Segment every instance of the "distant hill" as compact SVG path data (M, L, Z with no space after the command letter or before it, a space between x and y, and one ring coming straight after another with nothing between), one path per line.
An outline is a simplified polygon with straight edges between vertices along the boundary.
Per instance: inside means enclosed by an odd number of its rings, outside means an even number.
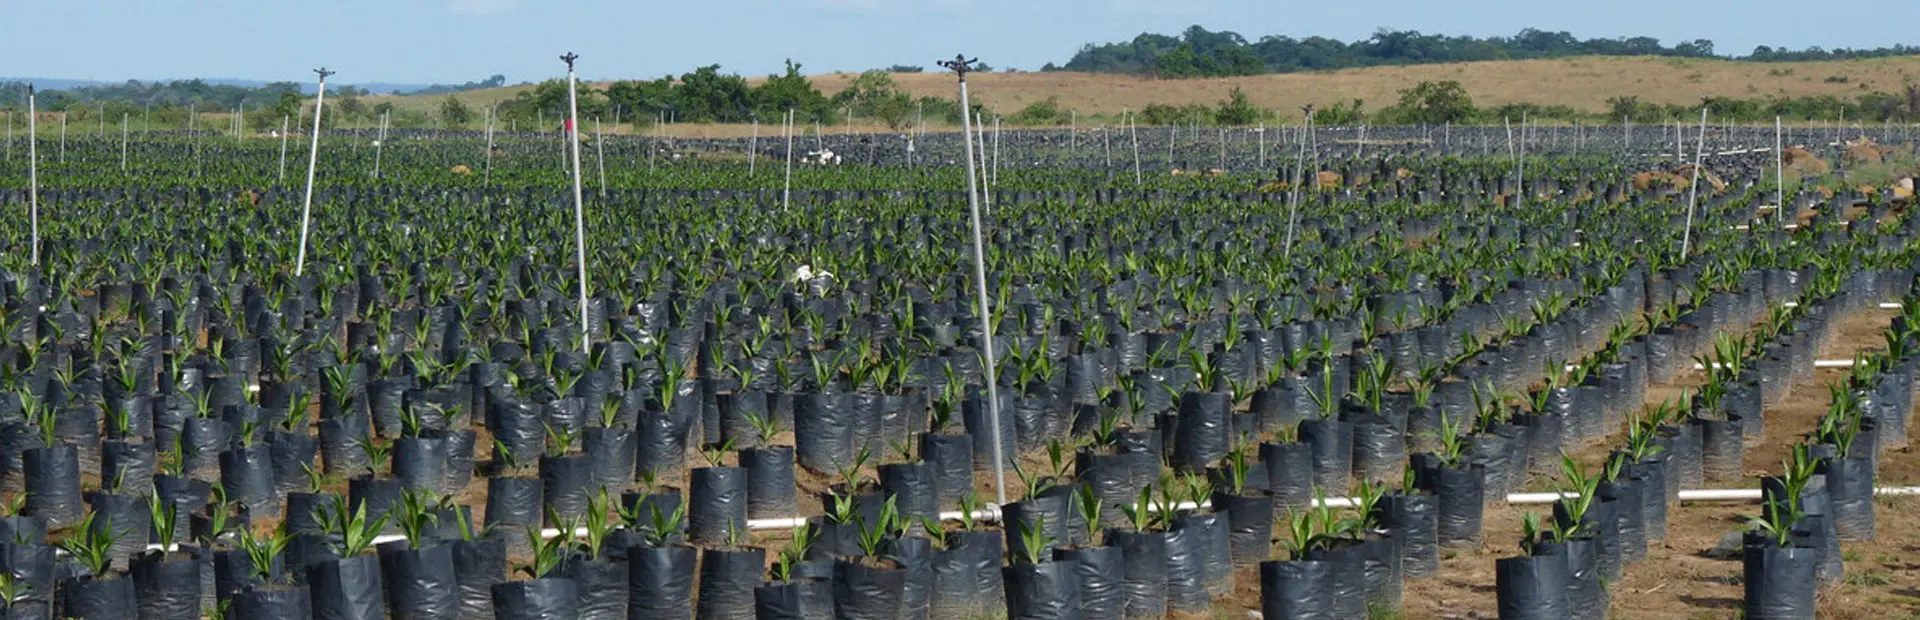
M80 87L113 84L121 84L126 81L82 80L61 78L0 77L0 83L19 82L32 83L36 88L48 90L64 90ZM414 92L429 88L434 85L375 82L362 84L341 84L364 89L375 94L393 94ZM226 78L199 78L209 85L259 88L272 83L267 81ZM313 94L317 88L309 75L301 83L302 93ZM155 80L137 80L144 83L176 81L172 78Z

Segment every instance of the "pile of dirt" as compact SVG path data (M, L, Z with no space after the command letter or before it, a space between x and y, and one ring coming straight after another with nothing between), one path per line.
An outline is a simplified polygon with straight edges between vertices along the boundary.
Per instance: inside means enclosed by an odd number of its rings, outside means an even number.
M456 165L451 170L452 173L456 175L467 176L472 174L472 170L466 165Z
M1784 167L1803 176L1819 176L1827 174L1831 169L1831 165L1819 158L1806 148L1796 146L1786 148L1782 155Z
M1878 164L1884 162L1886 154L1890 153L1893 149L1883 146L1868 138L1863 137L1858 139L1845 142L1844 161L1849 164Z
M1683 164L1671 170L1655 170L1636 173L1631 179L1636 190L1643 191L1656 186L1666 186L1678 191L1686 190L1691 186L1694 176L1694 164ZM1713 194L1724 194L1728 184L1718 175L1709 169L1702 167L1699 172L1700 179L1712 188Z
M1331 171L1321 171L1317 173L1317 184L1320 190L1329 190L1338 189L1343 181L1343 177L1340 173Z

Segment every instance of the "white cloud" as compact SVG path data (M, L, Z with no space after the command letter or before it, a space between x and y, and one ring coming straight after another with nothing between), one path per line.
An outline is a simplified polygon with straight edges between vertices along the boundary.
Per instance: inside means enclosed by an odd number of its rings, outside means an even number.
M514 12L518 8L519 0L448 0L448 10L455 14L478 15L496 15Z

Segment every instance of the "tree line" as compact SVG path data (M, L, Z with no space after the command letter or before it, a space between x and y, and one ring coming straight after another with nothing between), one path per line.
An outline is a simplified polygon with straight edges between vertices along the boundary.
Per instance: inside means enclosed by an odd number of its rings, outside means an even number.
M1567 32L1527 28L1510 37L1481 37L1426 34L1412 30L1379 30L1369 38L1347 42L1319 36L1298 38L1271 34L1252 41L1233 31L1213 32L1195 24L1177 36L1144 33L1129 41L1084 45L1065 65L1048 64L1041 69L1150 75L1169 78L1237 76L1375 66L1550 58L1590 55L1615 56L1658 56L1763 61L1810 61L1855 59L1920 54L1920 47L1900 45L1879 48L1826 50L1816 46L1801 50L1760 46L1745 56L1717 56L1712 40L1697 39L1668 46L1652 36L1580 39Z
M833 96L823 93L801 71L802 65L788 60L782 74L770 75L756 85L736 73L723 73L719 65L708 65L677 76L670 75L651 80L625 80L613 82L602 88L583 83L576 89L581 118L648 124L659 122L709 123L781 123L791 109L798 124L831 124L843 123L849 113L860 120L875 120L895 129L907 128L922 119L937 123L959 123L959 106L955 100L936 97L914 97L898 86L888 71L874 70L863 73ZM543 82L497 105L497 118L532 123L544 118L556 123L567 107L567 83L556 79Z

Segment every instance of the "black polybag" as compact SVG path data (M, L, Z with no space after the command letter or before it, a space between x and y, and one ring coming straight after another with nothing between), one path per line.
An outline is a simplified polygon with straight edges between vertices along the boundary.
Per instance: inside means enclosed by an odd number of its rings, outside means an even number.
M1550 554L1496 559L1496 591L1500 619L1505 620L1560 620L1568 617L1569 611L1566 606L1568 589L1567 558L1562 554Z
M168 553L155 551L136 556L131 563L131 575L135 585L141 619L153 618L160 620L197 620L200 616L203 578L201 572L202 564L178 552ZM377 589L377 564L370 569L376 574L376 589L372 599L376 613L384 613ZM331 618L346 618L349 616L327 616ZM363 616L374 619L379 616Z
M1819 465L1824 476L1829 503L1826 515L1839 539L1857 541L1871 540L1875 537L1876 523L1874 500L1874 466L1867 458L1824 458Z
M906 574L902 592L902 620L925 620L929 618L934 575L932 567L934 546L930 539L919 537L896 537L887 542L888 554Z
M580 593L577 583L573 579L548 577L533 580L502 583L491 588L496 620L556 620L564 618L579 618L579 606Z
M1234 495L1221 490L1211 496L1211 507L1216 514L1225 515L1228 528L1227 534L1232 568L1252 567L1271 556L1273 529L1275 521L1274 503L1269 495L1263 492L1251 491L1242 495Z
M1162 533L1166 560L1161 573L1166 582L1166 604L1169 611L1188 612L1208 612L1211 608L1211 597L1208 589L1207 564L1210 560L1206 528L1192 527Z
M1330 495L1345 494L1352 473L1353 431L1351 424L1335 419L1311 419L1300 422L1298 429L1300 443L1311 446L1313 463L1312 478L1313 484Z
M1055 560L1073 563L1079 594L1080 617L1084 620L1117 620L1125 616L1126 594L1123 584L1125 561L1123 550L1117 547L1103 546L1099 547L1077 547L1055 550L1053 556Z
M450 543L453 554L455 577L458 584L459 617L465 620L484 620L492 617L491 586L507 581L507 546L504 540L497 538L484 538L476 540L457 540Z
M740 467L745 470L748 485L747 500L748 518L774 518L792 515L796 511L797 495L794 453L792 446L765 446L739 451Z
M1333 605L1335 590L1333 564L1323 561L1295 560L1291 561L1267 561L1260 564L1260 589L1262 617L1267 620L1335 620Z
M629 615L627 594L625 588L629 582L628 565L624 558L616 560L589 557L584 553L570 553L560 563L554 575L573 581L579 595L576 604L577 619L584 620L622 620Z
M929 617L935 620L963 620L981 614L978 567L971 557L972 552L964 547L950 547L946 549L934 549L929 557L932 579L928 599ZM830 604L828 608L829 616L832 610ZM948 544L958 544L957 540Z
M769 582L758 586L754 589L755 607L754 617L758 620L832 620L835 611L832 602L832 585L829 580L817 579L796 579L790 582Z
M1232 439L1230 421L1232 395L1226 393L1204 392L1188 392L1181 395L1174 433L1175 437L1171 464L1177 471L1200 472L1225 457Z
M695 569L697 562L697 551L693 547L673 545L656 547L643 545L628 549L628 600L629 618L635 620L650 619L685 620L693 618L693 604Z
M25 499L21 514L42 518L52 527L57 528L77 523L84 514L84 504L81 492L79 453L73 446L42 447L26 450L22 455L24 479Z
M1407 578L1424 578L1434 576L1439 568L1437 507L1438 503L1434 496L1425 494L1412 495L1395 493L1384 496L1376 506L1374 518L1381 527L1391 531L1400 542L1402 557L1402 575Z
M864 560L839 560L835 563L834 596L837 617L846 620L895 620L903 612L902 598L905 586L906 571L896 566L876 566L867 564ZM881 564L891 564L882 559Z
M451 545L440 544L414 549L405 540L381 544L378 556L382 574L381 582L385 589L387 607L394 620L437 620L457 618L460 610L458 582Z
M330 561L308 566L306 580L310 587L314 618L329 620L384 620L385 614L384 587L378 559L370 554ZM187 617L198 618L197 596L191 614Z
M234 618L246 618L250 620L310 620L312 616L310 592L305 586L275 586L250 588L234 595L230 612Z
M1008 620L1065 620L1081 618L1078 578L1075 573L1075 563L1070 561L1055 561L1040 563L1016 563L1004 568L1006 587L1006 609Z
M722 620L732 618L744 618L754 613L754 588L761 583L761 575L765 567L766 550L755 548L709 549L702 551L699 572L696 617L708 620Z
M1421 459L1416 466L1416 485L1433 495L1436 501L1436 527L1437 539L1442 546L1459 546L1476 545L1480 538L1485 501L1483 469L1480 465L1444 466L1436 459Z
M125 620L137 617L134 587L130 579L116 577L103 579L89 576L64 580L61 584L61 611L57 617L81 620Z
M746 470L736 467L705 467L692 470L687 514L691 541L698 543L722 544L726 542L730 533L746 531L748 514L748 483ZM743 600L750 598L747 594L741 594Z
M1164 617L1168 608L1167 543L1166 534L1159 532L1139 532L1127 530L1108 530L1103 538L1108 544L1121 550L1123 558L1122 581L1125 601L1124 615L1131 618L1150 617Z
M1752 620L1809 620L1815 617L1817 585L1815 574L1818 561L1816 549L1791 545L1782 547L1768 541L1763 545L1748 544L1743 547L1743 617Z

